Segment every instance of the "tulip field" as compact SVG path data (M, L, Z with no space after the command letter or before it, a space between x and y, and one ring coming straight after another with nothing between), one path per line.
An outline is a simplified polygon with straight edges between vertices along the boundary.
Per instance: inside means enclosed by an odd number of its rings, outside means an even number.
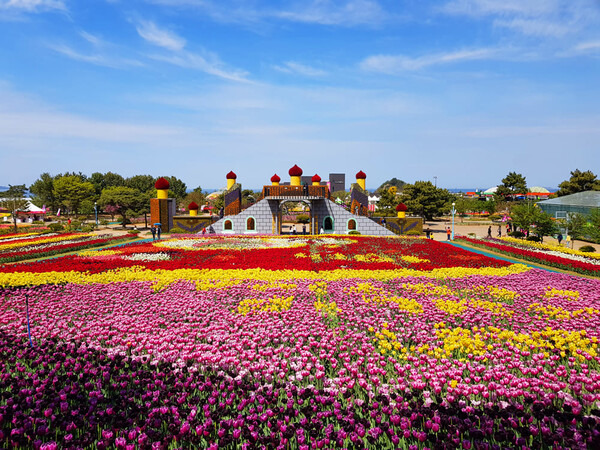
M445 243L419 238L344 236L222 236L210 237L185 236L161 241L134 243L97 250L86 249L60 258L0 266L0 448L120 448L300 449L547 448L600 448L600 280L546 271L483 256ZM27 304L31 334L31 346L27 334Z

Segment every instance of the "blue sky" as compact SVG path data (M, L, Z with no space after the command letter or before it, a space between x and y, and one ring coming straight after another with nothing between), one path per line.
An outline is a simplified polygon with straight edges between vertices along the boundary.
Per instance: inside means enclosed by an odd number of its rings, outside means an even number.
M437 179L438 186L449 188L493 186L511 171L524 174L529 185L556 186L576 169L600 172L600 0L338 0L0 0L0 185L31 183L42 173L112 171L127 176L137 174L176 175L190 187L217 188L225 186L225 174L233 169L244 187L262 187L276 171L285 182L289 168L297 163L307 175L346 172L348 179L361 169L366 173L368 189L394 176L409 182Z

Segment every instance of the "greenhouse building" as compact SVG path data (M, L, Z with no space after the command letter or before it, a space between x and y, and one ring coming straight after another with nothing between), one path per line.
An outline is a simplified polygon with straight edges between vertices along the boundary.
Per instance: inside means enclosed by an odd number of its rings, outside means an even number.
M589 215L593 209L600 208L600 191L585 191L538 202L537 205L545 212L558 219L565 219L568 213L577 213L587 215Z

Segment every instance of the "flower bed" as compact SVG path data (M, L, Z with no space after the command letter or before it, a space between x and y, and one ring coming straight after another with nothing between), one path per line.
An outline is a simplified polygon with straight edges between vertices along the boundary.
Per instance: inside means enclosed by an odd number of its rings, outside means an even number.
M496 252L527 261L561 269L575 272L596 277L600 276L600 265L596 259L576 258L572 255L536 250L532 250L498 240L490 239L474 239L462 236L455 238L459 241L463 241L475 246L484 248L488 248Z
M134 255L170 255L171 261L139 260L137 266L82 273L59 261L4 267L0 272L3 288L0 315L0 438L1 446L131 448L173 447L220 448L431 448L528 447L553 446L591 448L600 446L600 378L598 349L600 333L600 282L501 263L428 240L378 239L359 237L301 244L292 238L271 248L269 241L243 242L234 250L235 239L208 241L206 250L195 245L134 244L77 258L93 260L97 270ZM29 299L34 348L26 346L25 298ZM272 262L245 255L261 251L267 260L278 254L289 262L276 270ZM207 267L156 268L189 258ZM334 263L338 253L359 268L342 268ZM220 254L228 264L212 261Z
M24 237L16 236L11 239L5 239L0 241L0 263L13 262L57 255L63 253L96 247L132 238L128 237L105 235L98 235L90 233L81 233L55 234L54 233L41 235L29 235Z

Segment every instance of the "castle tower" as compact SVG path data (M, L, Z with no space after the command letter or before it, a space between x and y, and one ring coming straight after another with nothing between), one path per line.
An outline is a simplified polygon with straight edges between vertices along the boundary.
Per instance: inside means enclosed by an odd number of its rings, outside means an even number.
M231 171L226 175L227 183L227 190L230 190L236 183L237 175L232 171Z
M366 190L366 175L361 169L356 175L356 181L359 186L364 190Z
M270 180L272 184L272 186L279 186L280 184L281 179L280 178L277 174L274 174L271 178Z
M188 208L190 216L197 216L198 214L199 207L195 202L191 202L190 204L189 202Z
M153 224L160 223L162 231L166 232L173 228L173 217L175 216L176 208L176 204L174 199L168 197L168 192L170 185L167 179L161 176L155 183L155 187L157 190L157 198L151 199L150 204L151 221Z
M289 174L291 178L290 181L290 185L293 186L301 186L301 177L303 173L302 169L296 165L295 165L289 170Z
M407 206L403 203L399 203L396 207L397 215L398 218L405 218L406 211L408 210Z
M315 174L311 179L313 187L314 186L320 186L321 178L318 174Z

